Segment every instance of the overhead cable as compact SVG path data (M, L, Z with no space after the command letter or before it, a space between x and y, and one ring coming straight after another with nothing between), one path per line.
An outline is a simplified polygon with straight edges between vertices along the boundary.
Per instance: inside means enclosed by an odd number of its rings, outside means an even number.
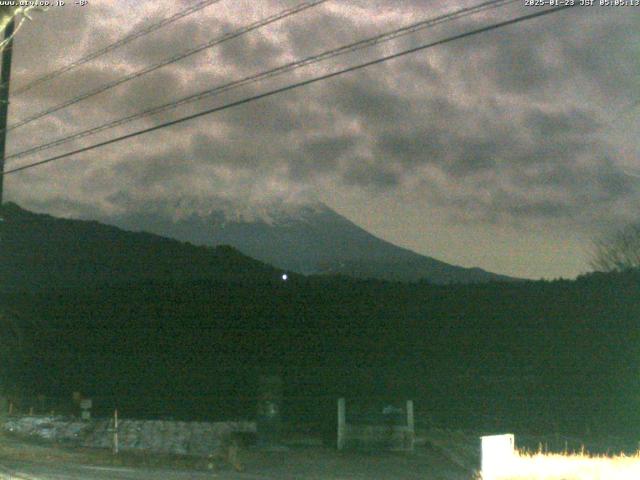
M5 171L2 175L15 173L82 153L168 127L210 114L225 110L312 84L394 59L413 53L461 39L476 35L525 21L559 12L573 7L573 5L565 5L539 11L483 27L408 49L373 60L292 84L226 104L158 125L124 135L39 161Z
M492 0L474 6L461 9L424 20L337 48L329 50L252 75L169 102L131 115L54 140L45 144L38 145L7 156L6 159L20 158L34 153L52 148L74 140L80 139L149 116L157 114L191 103L270 78L278 76L297 69L342 55L360 50L385 42L449 21L490 9L499 7L520 0Z

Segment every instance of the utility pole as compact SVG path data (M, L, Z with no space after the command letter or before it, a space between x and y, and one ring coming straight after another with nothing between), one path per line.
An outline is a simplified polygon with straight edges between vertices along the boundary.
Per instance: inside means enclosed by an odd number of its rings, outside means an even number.
M2 52L2 59L0 79L0 172L4 174L5 153L7 131L9 99L9 84L11 68L13 41L11 38L14 32L15 23L13 18L7 25L4 31L4 40L10 39L6 45ZM3 198L3 193L4 175L0 175L0 243L4 236Z
M2 60L0 80L0 172L4 172L5 152L7 132L7 125L9 101L9 86L11 67L13 43L13 38L6 45L2 53ZM15 23L13 18L7 25L4 31L4 40L10 39L14 32ZM4 174L0 178L0 206L2 205L3 199L3 192Z

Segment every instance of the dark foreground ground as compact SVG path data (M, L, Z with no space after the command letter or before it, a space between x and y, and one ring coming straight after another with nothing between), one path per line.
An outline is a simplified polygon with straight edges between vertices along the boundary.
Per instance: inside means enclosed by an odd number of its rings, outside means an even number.
M273 480L361 480L388 479L470 480L472 475L449 460L436 449L426 446L419 446L413 454L340 452L320 446L291 446L284 450L270 451L249 448L242 453L242 461L245 467L245 472L236 472L228 466L220 466L213 470L207 470L204 460L177 457L142 455L127 453L114 458L109 452L71 449L33 444L3 437L0 441L0 480L59 480L139 480L164 479L168 480L207 479L231 480L236 479Z

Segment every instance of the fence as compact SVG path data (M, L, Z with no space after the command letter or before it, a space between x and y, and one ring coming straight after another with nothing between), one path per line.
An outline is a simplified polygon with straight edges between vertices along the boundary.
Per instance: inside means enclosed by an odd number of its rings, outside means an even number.
M594 409L592 399L558 397L548 398L541 394L536 397L517 395L495 397L488 395L460 394L447 396L442 394L409 396L401 395L297 395L284 393L279 406L283 433L302 432L321 434L326 441L334 442L337 434L337 398L347 397L353 407L348 410L349 424L359 424L357 405L385 404L400 398L412 398L414 402L415 429L419 432L431 428L477 431L488 434L511 431L522 434L551 435L555 434L574 435L607 434L626 435L625 427L633 432L637 426L631 417L619 420L610 415L608 410ZM258 414L259 395L208 395L84 396L79 399L91 399L90 416L100 418L111 417L116 408L124 418L144 420L164 420L212 422L227 421L256 421ZM10 395L0 399L0 414L19 414L81 416L83 409L80 401L72 396Z
M120 451L131 450L143 450L148 452L200 456L206 456L224 444L226 440L233 436L247 437L256 434L256 422L185 422L161 420L146 420L118 419L117 415L112 419L81 419L70 417L20 416L5 418L1 426L4 431L23 437L53 442L69 446L112 449L115 455Z
M347 411L347 401L343 398L339 398L337 404L337 450L348 448L383 448L395 451L413 451L415 436L414 410L413 401L407 400L404 408L388 404L375 409L368 408L366 413L356 411L355 415Z

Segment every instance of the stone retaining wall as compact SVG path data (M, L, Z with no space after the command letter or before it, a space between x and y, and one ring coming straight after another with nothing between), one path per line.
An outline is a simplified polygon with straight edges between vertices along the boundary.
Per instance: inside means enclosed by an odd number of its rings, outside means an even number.
M119 420L118 433L119 450L142 450L158 453L166 453L203 456L208 455L220 445L222 439L232 433L256 433L256 422L241 421L235 422L190 422L155 420L125 420ZM1 430L22 436L64 444L95 448L112 448L114 436L113 419L93 419L85 422L74 418L43 416L9 417L2 422Z

